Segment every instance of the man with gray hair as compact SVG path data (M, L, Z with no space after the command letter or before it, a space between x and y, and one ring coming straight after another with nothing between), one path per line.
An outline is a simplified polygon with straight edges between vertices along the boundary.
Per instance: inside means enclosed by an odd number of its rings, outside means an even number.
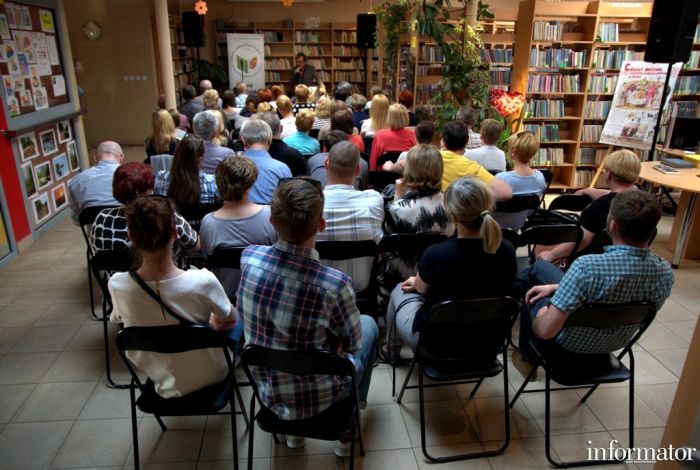
M94 154L95 166L81 172L74 177L69 183L67 197L71 212L72 221L78 226L80 212L89 207L106 206L120 206L119 202L114 199L112 188L113 175L119 165L123 163L124 155L120 145L111 141L106 141L99 144Z
M248 94L247 89L247 84L242 81L237 83L234 87L235 101L235 108L245 108L245 102L247 98Z
M206 110L195 114L192 124L193 133L203 139L205 143L205 152L204 157L200 164L200 171L210 174L214 174L217 166L221 161L230 156L234 156L235 152L229 148L214 144L212 140L216 133L218 124L218 118L216 113L211 110Z
M261 119L267 123L270 127L272 132L272 140L268 151L272 158L281 162L288 166L293 176L306 175L307 163L303 155L297 150L289 146L282 141L281 134L284 129L278 114L274 112L266 112L264 113L258 113L251 116L252 119Z
M200 91L200 95L194 98L194 102L203 106L203 95L206 91L211 90L213 86L210 80L205 79L200 81L199 86ZM217 103L220 110L222 106L222 100L223 99L219 98Z
M263 119L250 119L244 123L240 131L240 136L244 146L244 155L253 160L258 169L258 177L250 192L249 198L252 203L269 205L276 187L281 179L292 177L292 173L287 165L272 158L269 151L273 136L272 129Z

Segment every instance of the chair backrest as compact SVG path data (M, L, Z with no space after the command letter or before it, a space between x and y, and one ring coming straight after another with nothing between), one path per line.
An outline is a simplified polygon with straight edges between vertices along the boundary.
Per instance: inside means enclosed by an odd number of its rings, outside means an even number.
M563 194L552 200L548 208L550 211L555 210L565 210L575 212L580 212L592 202L592 198L586 195L570 194Z
M105 209L110 209L116 206L93 206L83 209L79 214L79 224L82 226L89 225L93 223L100 212Z
M360 154L361 160L362 158L365 162L369 163L369 155L365 152L361 152Z
M154 172L161 171L169 171L171 168L173 159L173 155L165 154L155 155L150 157L150 164Z
M377 162L377 167L380 168L385 162L390 161L395 164L402 152L385 152L378 157Z
M397 179L400 178L400 175L396 173L387 171L369 171L368 178L368 186L375 190L381 192L387 185L394 184Z
M192 221L198 222L208 214L217 210L222 207L223 203L224 202L218 201L217 202L208 204L200 204L184 205L178 208L178 211L183 218L189 222Z
M645 302L637 302L633 303L598 305L586 306L568 315L567 319L556 341L565 349L575 353L600 354L613 352L624 348L623 355L649 326L656 315L656 310L652 304Z
M217 249L210 255L206 259L205 265L208 270L217 269L221 268L240 269L240 261L242 253L246 247L231 247L229 248L221 248Z
M561 225L540 225L527 228L520 234L519 241L519 246L532 245L554 245L562 243L571 242L576 243L576 248L582 237L582 230L579 225L569 224L563 224Z
M549 190L551 184L553 180L553 170L545 168L538 169L543 176L546 184L545 189L542 193L540 197L540 205L542 208L546 208L545 203L545 196Z
M241 353L241 363L248 376L250 367L258 367L272 369L294 375L327 375L351 377L355 379L356 373L355 368L351 361L346 357L329 351L308 349L304 350L279 350L256 345L247 345Z
M317 241L315 247L319 254L320 260L331 260L335 261L344 260L348 260L356 258L376 257L377 251L377 244L371 240L364 240L360 241Z
M94 253L90 260L90 269L98 283L105 299L108 303L112 301L107 287L107 282L112 273L117 272L127 272L131 269L132 263L131 254L129 250L123 250L121 251L98 251Z
M510 228L504 227L502 227L501 230L503 239L510 241L516 249L519 245L519 236L518 232Z
M440 233L397 233L386 236L380 241L378 249L379 253L395 253L403 257L413 257L420 258L428 247L436 243L444 242L449 238Z
M518 195L514 196L509 200L497 203L495 212L492 215L502 227L510 228L516 230L522 228L528 218L539 206L542 198L536 194Z
M443 361L461 361L468 360L475 364L486 364L492 361L504 346L519 312L519 303L510 297L484 299L448 301L435 305L427 312L423 327L420 333L418 353L422 358Z
M372 145L373 145L374 137L363 137L363 141L365 149L365 152L367 155L371 155Z
M320 131L320 129L312 129L310 130L309 131L309 136L315 139L318 139Z

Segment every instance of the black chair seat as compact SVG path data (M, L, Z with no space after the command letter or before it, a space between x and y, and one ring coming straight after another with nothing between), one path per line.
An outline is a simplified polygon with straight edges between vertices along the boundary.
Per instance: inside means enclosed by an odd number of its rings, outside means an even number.
M298 420L282 420L272 411L268 408L261 409L256 416L256 420L261 428L266 432L300 436L323 440L337 440L347 435L352 426L352 422L355 416L354 411L354 395L333 404L322 412L309 418Z
M218 384L214 384L180 397L165 399L155 391L154 383L149 379L145 383L142 391L136 402L137 406L142 412L164 416L181 416L214 414L228 405L230 398L230 383L228 379Z
M466 361L441 361L436 363L424 358L422 369L426 377L435 382L454 381L470 380L479 379L483 377L493 377L501 373L503 368L501 363L496 359L492 362L481 365L475 365L474 363Z

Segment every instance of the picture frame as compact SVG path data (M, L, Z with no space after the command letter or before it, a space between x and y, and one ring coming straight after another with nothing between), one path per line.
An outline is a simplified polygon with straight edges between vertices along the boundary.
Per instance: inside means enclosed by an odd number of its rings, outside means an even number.
M37 189L40 190L50 185L53 181L51 170L51 161L47 161L42 163L35 166L34 168L36 179Z
M66 153L68 157L69 164L71 172L75 172L80 170L80 162L77 151L76 142L74 141L69 141L66 146Z
M56 140L56 136L55 129L52 128L39 134L39 139L41 143L42 151L43 155L47 156L57 152L58 150L58 145Z
M21 175L23 184L25 189L26 197L29 198L37 194L37 185L36 180L34 174L32 162L28 162L21 164Z
M17 138L19 148L22 162L26 161L36 157L40 155L35 132L28 132L28 133L20 135Z
M72 140L72 130L70 120L63 121L59 121L56 126L56 129L58 137L58 143L64 143L68 142Z
M49 218L51 214L51 209L50 207L48 193L45 192L40 194L35 198L31 200L31 204L35 222L37 226Z
M54 212L57 212L67 206L67 196L65 183L61 183L61 184L57 186L51 190L53 205L54 203Z
M54 172L55 180L58 181L70 174L70 170L67 158L66 153L62 153L52 159L52 163Z

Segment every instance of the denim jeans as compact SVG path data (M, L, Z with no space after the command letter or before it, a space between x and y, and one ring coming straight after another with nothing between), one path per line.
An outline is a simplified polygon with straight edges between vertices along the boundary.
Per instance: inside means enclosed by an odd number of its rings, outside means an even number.
M379 330L377 325L374 319L367 315L361 315L360 317L362 336L362 345L360 351L354 355L359 361L359 365L356 365L357 371L359 401L366 401L368 395L373 368L376 359Z

